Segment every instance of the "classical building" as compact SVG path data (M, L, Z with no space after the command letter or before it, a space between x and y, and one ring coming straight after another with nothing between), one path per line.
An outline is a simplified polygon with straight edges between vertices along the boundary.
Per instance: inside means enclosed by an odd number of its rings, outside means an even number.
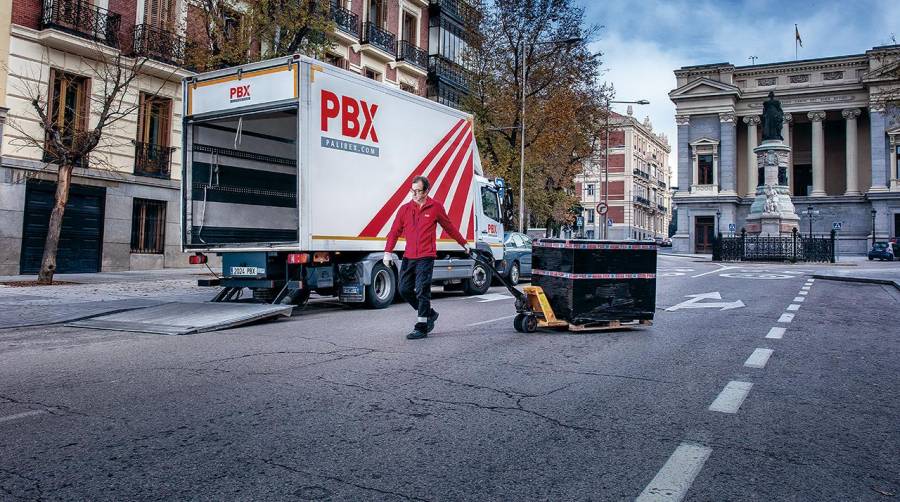
M603 234L602 226L612 220L612 226L608 226L608 239L650 239L667 237L671 213L668 156L671 150L665 135L654 133L649 117L640 122L632 116L632 110L629 106L627 116L613 113L611 117L609 142L608 211L604 217L596 212L597 205L604 200L604 176L602 164L586 166L585 171L577 176L575 181L583 212L583 231L585 238L600 238Z
M900 111L890 103L900 97L900 45L876 47L863 54L738 67L727 63L684 67L675 71L678 86L668 94L676 106L678 178L673 200L678 210L677 232L673 237L675 251L709 253L715 233L741 232L760 179L753 150L761 140L760 120L761 106L768 93L773 90L785 113L782 135L792 149L788 179L793 202L800 217L800 229L823 235L838 227L839 252L863 253L873 237L883 240L900 235L900 187L897 158L900 147Z

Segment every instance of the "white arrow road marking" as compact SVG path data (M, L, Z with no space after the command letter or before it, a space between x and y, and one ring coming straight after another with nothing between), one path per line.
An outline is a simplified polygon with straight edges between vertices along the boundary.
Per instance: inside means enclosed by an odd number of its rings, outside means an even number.
M734 266L727 266L717 265L721 268L719 268L715 270L709 271L699 274L692 276L692 278L695 278L710 274L721 272L727 270L739 268L740 267Z
M673 306L666 309L666 311L675 311L681 309L714 308L718 308L723 311L747 306L740 300L732 302L717 302L699 303L705 299L710 299L721 300L722 298L719 292L711 292L702 294L686 295L690 299Z
M501 294L495 293L489 293L491 294L480 295L469 297L472 298L478 299L479 302L487 302L503 300L514 298L510 295Z

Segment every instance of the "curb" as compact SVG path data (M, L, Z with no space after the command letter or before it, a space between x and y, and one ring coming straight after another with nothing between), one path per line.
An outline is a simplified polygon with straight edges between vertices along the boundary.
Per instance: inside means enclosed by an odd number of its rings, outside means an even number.
M857 277L834 276L818 274L812 274L812 278L835 281L838 282L850 282L874 284L887 285L893 286L900 291L900 282L886 279L881 279Z

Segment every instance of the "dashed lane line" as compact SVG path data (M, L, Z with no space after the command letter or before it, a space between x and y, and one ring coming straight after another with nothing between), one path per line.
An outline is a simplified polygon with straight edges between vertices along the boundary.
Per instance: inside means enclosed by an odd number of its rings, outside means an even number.
M744 363L744 367L757 368L764 368L768 361L774 351L772 349L758 348L757 347Z
M47 411L43 410L32 410L26 412L0 417L0 423L10 421L47 413Z
M786 329L782 327L772 327L768 333L764 338L771 339L781 339L785 333Z
M791 323L794 317L794 314L787 313L783 313L779 318L777 322L782 323Z
M797 311L800 309L800 305L798 304L791 304L785 309L788 311Z
M808 291L800 291L799 294L800 295L804 296L808 295Z
M636 502L678 502L683 499L711 453L712 449L705 446L687 443L681 443L676 449L653 479L636 499Z
M733 414L737 412L750 390L753 384L749 382L735 381L731 381L725 387L709 407L709 411L714 411Z
M810 290L810 286L806 285L802 287L801 286L801 290L805 291L809 291Z
M799 297L796 297L792 300L795 302L801 303L805 301L805 298L801 296L797 296Z

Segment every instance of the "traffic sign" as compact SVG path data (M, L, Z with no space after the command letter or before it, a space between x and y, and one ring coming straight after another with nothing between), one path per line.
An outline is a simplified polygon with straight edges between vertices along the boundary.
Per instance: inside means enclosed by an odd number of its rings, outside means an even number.
M582 227L583 225L583 221L584 221L582 216L578 216L576 220L576 226L578 227Z
M842 228L842 222L836 221L837 222L833 222L833 227L832 225L833 230L838 231L840 231Z
M613 220L610 218L608 218L607 221L607 225L608 227L612 227L613 225Z
M735 232L736 230L736 224L732 223L731 222L728 226L729 232Z
M600 215L605 215L608 211L608 206L606 203L602 202L597 205L596 210Z

